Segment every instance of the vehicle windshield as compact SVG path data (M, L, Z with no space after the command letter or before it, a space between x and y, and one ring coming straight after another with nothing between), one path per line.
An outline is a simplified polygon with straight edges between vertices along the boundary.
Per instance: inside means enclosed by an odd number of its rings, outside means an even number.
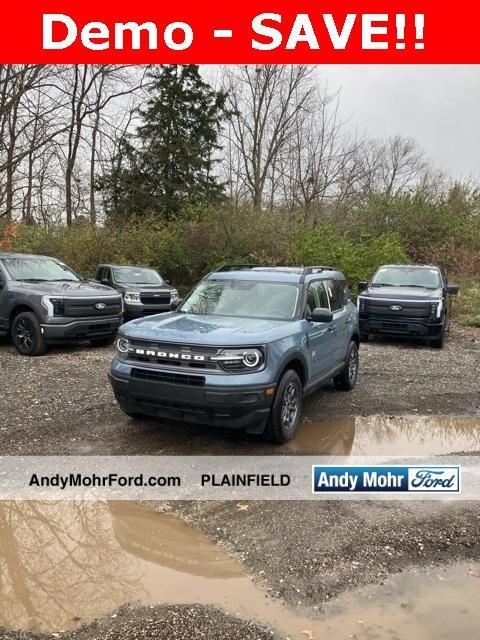
M34 282L53 281L68 281L77 282L81 280L74 272L65 265L53 259L46 258L24 257L8 257L1 259L4 265L11 278L18 281L30 281Z
M294 318L299 294L299 287L294 284L253 281L219 280L209 280L200 283L184 303L181 308L181 312L202 315L208 314L235 317L247 318L289 320Z
M155 269L130 267L119 267L114 269L114 275L115 281L119 284L136 284L140 285L144 284L159 285L165 284L165 282Z
M435 268L423 267L383 267L378 270L372 279L372 286L379 286L420 287L430 289L436 289L441 287L441 283L439 271Z

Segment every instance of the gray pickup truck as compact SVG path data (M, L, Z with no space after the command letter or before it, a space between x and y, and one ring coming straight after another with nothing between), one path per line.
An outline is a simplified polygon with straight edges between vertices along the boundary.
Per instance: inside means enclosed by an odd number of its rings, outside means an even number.
M19 354L30 356L42 354L50 343L78 342L87 340L98 347L113 343L122 320L122 298L120 294L108 287L83 280L73 271L59 260L50 257L24 254L0 253L0 336L10 335Z

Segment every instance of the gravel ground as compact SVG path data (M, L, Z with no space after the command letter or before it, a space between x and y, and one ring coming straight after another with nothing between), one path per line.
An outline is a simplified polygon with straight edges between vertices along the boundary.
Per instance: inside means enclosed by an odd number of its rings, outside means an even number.
M125 416L117 406L106 378L113 350L88 347L65 347L53 349L43 358L21 358L11 346L4 343L0 347L0 370L5 386L0 398L0 452L5 455L23 454L106 455L150 454L243 453L275 452L275 447L263 445L259 439L223 430L214 430L193 425L161 423L155 420L135 421ZM342 393L329 386L309 397L304 405L304 417L315 421L339 416L383 414L390 415L419 414L480 415L480 385L478 373L480 358L480 330L455 328L443 351L410 342L370 342L362 346L359 382L352 393Z
M248 502L248 511L239 511L234 503L202 503L196 502L172 503L170 512L202 530L240 559L270 593L290 605L304 605L320 609L332 598L349 589L381 582L390 574L407 569L480 558L480 503L401 502L323 502Z
M480 507L478 503L361 503L332 501L319 503L252 502L240 512L234 503L152 503L157 510L166 510L196 526L237 556L269 594L293 605L307 606L312 612L322 608L334 596L354 587L381 582L390 574L405 569L480 558ZM160 424L156 420L133 421L119 411L105 377L113 352L108 349L69 347L53 349L44 357L31 359L19 357L8 344L0 344L0 371L4 388L0 398L0 454L71 454L83 455L233 453L277 452L275 448L250 436L186 425ZM480 401L478 367L480 360L480 331L455 327L444 351L410 343L374 341L362 346L360 376L356 389L347 395L326 387L306 401L303 416L312 421L349 415L409 415L480 415ZM271 638L269 631L209 607L121 608L115 617L109 617L60 636L72 640L155 638L173 640L204 638L211 640L235 637L241 640ZM34 635L21 632L0 631L0 638L33 640Z
M268 640L272 638L272 633L259 625L231 616L216 609L196 606L174 606L139 608L124 606L109 616L68 632L43 634L18 631L10 631L0 628L0 640L44 640L55 637L65 640L211 640L227 640L234 638L245 640Z

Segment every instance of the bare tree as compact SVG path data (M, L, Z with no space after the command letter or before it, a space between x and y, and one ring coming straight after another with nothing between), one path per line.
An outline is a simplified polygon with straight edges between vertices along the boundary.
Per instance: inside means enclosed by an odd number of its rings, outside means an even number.
M247 187L255 209L262 209L265 187L269 179L274 186L276 182L277 160L291 140L295 132L295 124L298 118L309 111L312 92L312 69L306 66L266 65L251 66L250 65L224 67L223 80L224 88L227 92L229 107L233 113L230 130L231 139L230 158L235 171L240 173L236 179L239 184ZM240 162L232 157L234 152L238 153Z

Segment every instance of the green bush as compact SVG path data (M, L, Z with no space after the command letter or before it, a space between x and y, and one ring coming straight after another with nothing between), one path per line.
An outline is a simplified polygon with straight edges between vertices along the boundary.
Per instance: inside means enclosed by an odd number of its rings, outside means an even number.
M324 265L336 267L345 274L353 288L359 280L368 280L376 269L382 264L407 262L408 258L402 239L397 232L389 232L376 236L372 234L364 234L355 242L348 238L347 234L339 232L334 223L328 223L318 228L301 228L294 236L292 246L292 254L293 262L297 264Z

